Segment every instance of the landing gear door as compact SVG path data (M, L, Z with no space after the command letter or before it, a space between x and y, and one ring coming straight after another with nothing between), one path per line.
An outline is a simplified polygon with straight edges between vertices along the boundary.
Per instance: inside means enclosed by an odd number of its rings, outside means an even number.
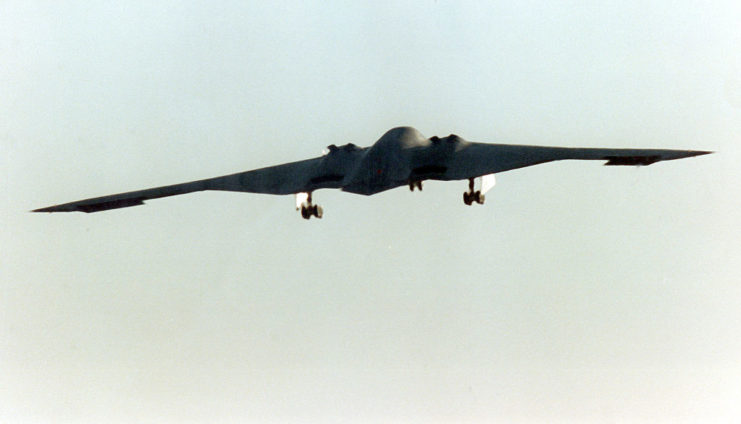
M307 204L308 198L308 193L304 192L299 192L301 193L296 193L296 210L300 210L301 206Z
M487 192L492 188L494 187L496 183L495 174L489 174L481 177L481 192L482 194Z

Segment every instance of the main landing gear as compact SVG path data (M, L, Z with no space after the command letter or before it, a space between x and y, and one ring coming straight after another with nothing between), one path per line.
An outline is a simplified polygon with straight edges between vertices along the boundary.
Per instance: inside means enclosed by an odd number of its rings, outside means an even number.
M485 198L484 194L480 190L474 191L474 179L469 177L469 190L463 193L463 200L466 205L472 205L473 201L479 204L484 204Z
M422 191L422 181L410 181L409 184L409 190L413 192L416 187L419 191Z
M300 209L301 215L304 219L309 219L313 216L321 220L323 214L323 210L321 206L313 204L311 192L307 193L298 193L296 196L297 209Z

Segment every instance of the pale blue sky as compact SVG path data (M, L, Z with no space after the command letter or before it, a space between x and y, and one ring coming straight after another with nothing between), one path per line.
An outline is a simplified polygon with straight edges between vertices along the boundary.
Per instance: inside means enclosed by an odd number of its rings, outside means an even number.
M220 2L4 2L0 3L0 167L3 171L0 252L0 419L4 422L654 422L726 422L741 419L741 242L741 147L741 6L736 2L549 2L438 2ZM501 174L484 207L467 207L460 201L466 182L429 182L422 193L399 189L368 197L326 190L314 194L325 210L324 220L303 221L293 207L293 197L207 192L152 201L145 206L92 214L29 214L30 209L95 196L215 176L316 156L330 143L371 144L390 127L412 125L428 136L455 133L472 141L575 146L680 148L718 151L713 155L638 168L601 166L595 162L558 162Z

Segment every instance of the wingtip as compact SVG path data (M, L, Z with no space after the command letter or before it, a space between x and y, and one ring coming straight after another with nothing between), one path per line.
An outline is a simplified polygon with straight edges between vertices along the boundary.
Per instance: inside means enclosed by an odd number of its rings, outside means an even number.
M47 212L45 213L62 212L69 212L76 211L77 209L69 207L70 206L60 205L55 205L57 206L52 206L48 207L35 209L30 211L30 212L35 213L40 213Z
M712 151L690 150L684 151L678 151L674 157L667 157L665 160L680 159L696 157L710 154L716 152Z
M717 153L714 151L693 151L693 156L697 156L710 154Z

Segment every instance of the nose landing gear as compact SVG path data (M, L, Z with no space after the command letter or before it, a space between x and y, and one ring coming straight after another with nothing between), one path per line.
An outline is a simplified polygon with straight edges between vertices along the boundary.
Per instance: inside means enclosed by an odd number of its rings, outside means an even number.
M409 183L409 187L410 191L414 191L415 187L416 188L420 191L422 191L422 181L410 181Z

